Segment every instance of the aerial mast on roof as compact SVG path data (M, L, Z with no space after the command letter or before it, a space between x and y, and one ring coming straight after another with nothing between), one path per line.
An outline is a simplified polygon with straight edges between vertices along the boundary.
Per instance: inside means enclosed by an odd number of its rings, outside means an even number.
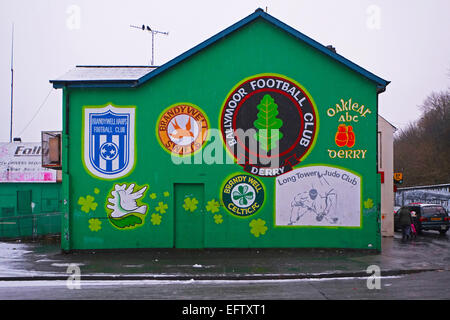
M151 32L152 38L152 53L151 66L154 66L154 36L157 34L161 34L166 35L170 34L168 32L164 32L152 29L148 26L144 25L141 26L143 27L133 26L135 25L130 25L130 27L143 30L145 31L146 30L150 32Z
M14 22L12 25L11 48L11 93L10 112L10 144L12 141L12 135L13 115L13 105L14 77Z

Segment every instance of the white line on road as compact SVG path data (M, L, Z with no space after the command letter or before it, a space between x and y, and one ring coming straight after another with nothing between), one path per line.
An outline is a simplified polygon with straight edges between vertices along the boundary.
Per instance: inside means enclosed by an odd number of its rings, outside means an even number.
M195 279L187 280L80 280L80 287L87 286L135 286L168 285L172 284L176 285L183 284L195 284L199 285L216 284L246 284L244 283L252 284L271 283L294 282L309 282L353 280L366 280L368 277L338 277L334 278L316 278L294 279L279 279L247 280L193 280ZM59 287L68 285L66 280L36 280L34 281L0 281L0 288L25 287ZM402 276L384 276L379 279L387 279L402 278Z

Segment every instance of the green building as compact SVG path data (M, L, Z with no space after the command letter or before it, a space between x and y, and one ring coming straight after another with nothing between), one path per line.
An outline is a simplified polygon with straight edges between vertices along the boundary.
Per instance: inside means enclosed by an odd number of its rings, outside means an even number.
M36 238L41 236L54 235L59 235L61 231L62 187L56 171L42 168L41 163L42 149L40 143L20 143L0 143L0 239Z
M79 66L52 82L54 87L63 89L63 188L62 249L161 248L229 248L308 247L353 248L380 250L380 183L377 171L377 132L378 94L384 91L389 82L373 74L259 9L254 13L160 67L103 66Z

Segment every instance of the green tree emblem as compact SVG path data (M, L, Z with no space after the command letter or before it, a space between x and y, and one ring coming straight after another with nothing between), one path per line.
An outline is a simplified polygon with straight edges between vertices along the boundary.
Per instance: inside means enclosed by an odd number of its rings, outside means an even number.
M262 99L257 107L259 111L257 115L257 120L254 121L254 125L259 131L255 133L254 138L259 141L260 147L267 151L268 151L274 148L279 140L283 138L283 134L278 130L283 126L283 121L275 116L279 114L278 110L278 106L270 95L266 94Z
M254 197L254 192L250 191L249 190L248 192L249 188L247 185L239 185L237 188L237 192L236 190L232 192L233 199L239 202L239 205L246 205L248 204L248 200L252 200Z

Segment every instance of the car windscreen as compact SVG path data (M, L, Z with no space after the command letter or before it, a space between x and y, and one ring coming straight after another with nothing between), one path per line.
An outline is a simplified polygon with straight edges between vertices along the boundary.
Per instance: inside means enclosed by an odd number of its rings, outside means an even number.
M444 208L440 206L427 206L429 207L424 207L422 208L424 217L430 217L436 215L442 216L446 216L446 213Z

